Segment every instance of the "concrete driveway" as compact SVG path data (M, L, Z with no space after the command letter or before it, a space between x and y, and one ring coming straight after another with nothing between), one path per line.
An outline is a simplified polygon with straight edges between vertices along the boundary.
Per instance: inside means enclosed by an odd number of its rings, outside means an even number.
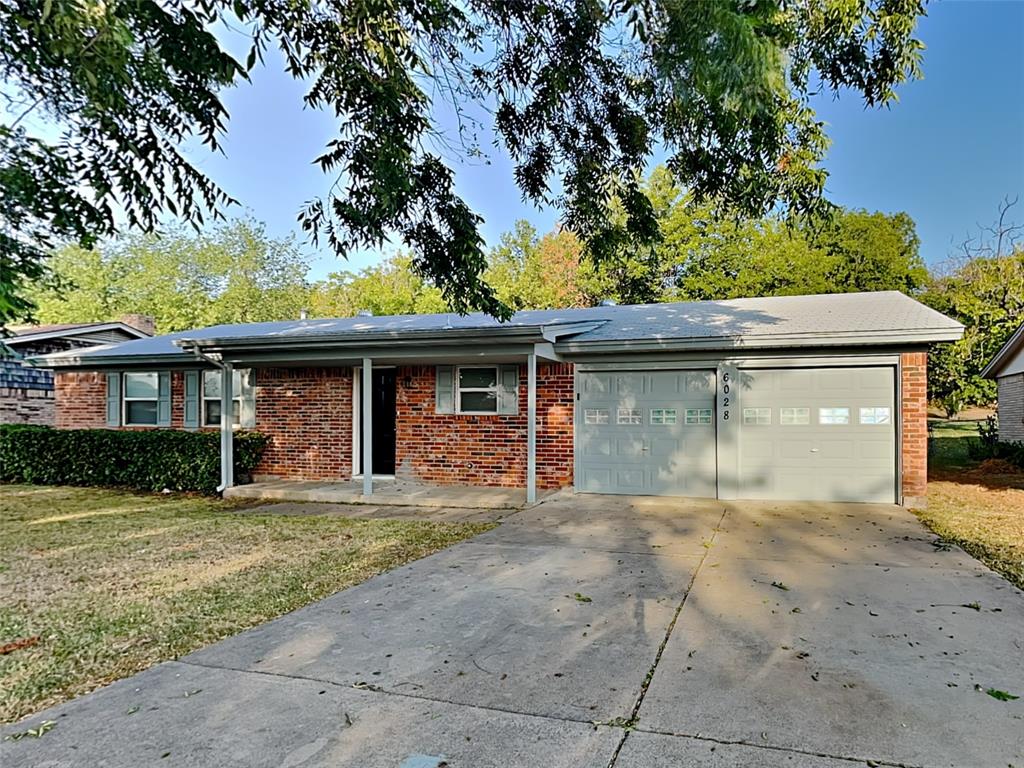
M815 768L867 765L1024 767L1024 595L956 548L940 548L910 513L891 506L757 503L581 496L555 499L506 518L499 528L174 662L157 667L3 730L8 735L53 719L57 725L43 736L0 744L0 765L13 766L231 766L403 768L559 767L784 766ZM983 693L991 687L1023 696L1005 703Z

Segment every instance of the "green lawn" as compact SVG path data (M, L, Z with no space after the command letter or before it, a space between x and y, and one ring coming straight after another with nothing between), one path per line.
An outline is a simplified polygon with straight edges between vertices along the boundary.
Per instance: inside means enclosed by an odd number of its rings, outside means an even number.
M978 429L980 421L931 421L930 425L929 460L929 470L955 469L968 467L976 463L968 456L968 445L979 442Z
M243 514L232 503L199 496L159 496L95 489L4 485L0 490L0 647L0 681L0 722L12 721L163 661L174 658L488 529L490 525L387 520L358 520L324 516L286 517Z
M938 535L959 545L972 555L1004 575L1017 586L1024 590L1024 472L1006 472L1002 465L990 470L969 456L968 445L978 439L978 422L935 422L932 429L932 442L929 452L929 485L927 509L916 511L921 520Z

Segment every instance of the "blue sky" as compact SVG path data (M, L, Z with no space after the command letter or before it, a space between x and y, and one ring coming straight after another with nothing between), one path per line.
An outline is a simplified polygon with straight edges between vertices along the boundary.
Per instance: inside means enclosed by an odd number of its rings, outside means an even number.
M924 79L902 87L899 103L886 110L867 110L853 93L819 99L815 106L834 143L824 164L830 173L828 195L834 202L849 207L908 212L917 224L922 254L929 263L939 262L979 223L991 223L1002 197L1021 195L1016 219L1024 223L1024 1L987 2L962 0L932 3L917 32L925 44ZM304 201L325 192L329 182L311 162L334 134L334 118L301 108L302 87L271 61L254 75L253 84L229 90L224 97L231 116L224 158L194 151L191 158L279 237L298 230L294 217ZM483 234L490 245L520 217L531 221L541 232L553 227L557 211L539 210L522 202L507 159L497 149L490 151L490 164L464 164L456 167L458 190L485 220ZM331 254L305 246L313 262L311 277L318 278L336 269L355 269L378 261L380 253L358 253L343 263Z

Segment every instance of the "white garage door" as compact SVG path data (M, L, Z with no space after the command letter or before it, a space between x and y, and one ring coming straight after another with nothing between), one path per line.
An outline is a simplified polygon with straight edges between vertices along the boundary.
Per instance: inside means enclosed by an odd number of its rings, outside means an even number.
M577 490L586 492L714 497L717 491L715 436L715 373L711 371L616 371L579 374L576 428L578 445Z
M895 385L893 368L849 368L841 369L800 369L742 370L739 375L740 426L739 493L740 498L891 502L896 501L896 472Z

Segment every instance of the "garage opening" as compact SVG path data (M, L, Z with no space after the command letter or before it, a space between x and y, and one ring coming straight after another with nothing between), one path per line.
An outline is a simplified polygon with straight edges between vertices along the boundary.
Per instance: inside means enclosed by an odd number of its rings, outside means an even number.
M716 373L712 370L660 371L616 371L579 373L577 380L576 434L577 438L576 487L581 492L713 497L717 495L715 393Z

